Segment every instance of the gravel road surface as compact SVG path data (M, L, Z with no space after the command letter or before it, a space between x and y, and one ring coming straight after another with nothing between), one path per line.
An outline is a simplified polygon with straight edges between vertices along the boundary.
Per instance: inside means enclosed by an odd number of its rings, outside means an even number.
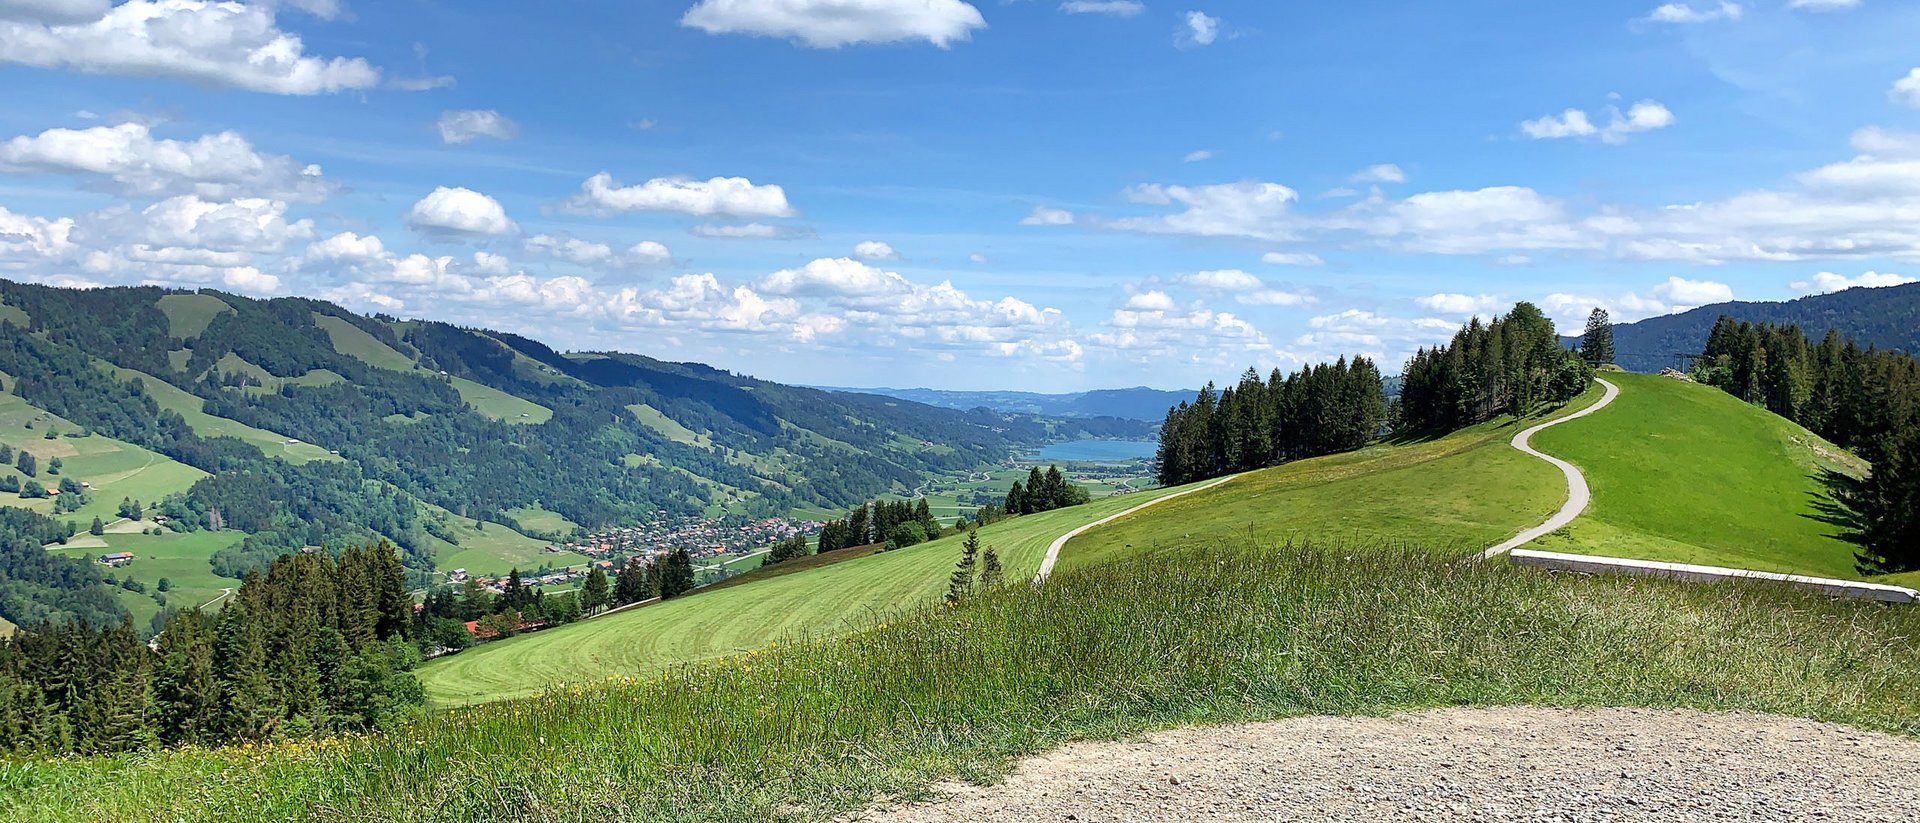
M947 821L1340 821L1353 820L1519 821L1920 821L1920 741L1797 719L1763 715L1617 709L1583 710L1501 708L1436 710L1381 718L1308 717L1264 724L1176 729L1131 741L1073 744L1026 761L999 786L942 785L943 801L920 806L877 807L851 819L908 823Z

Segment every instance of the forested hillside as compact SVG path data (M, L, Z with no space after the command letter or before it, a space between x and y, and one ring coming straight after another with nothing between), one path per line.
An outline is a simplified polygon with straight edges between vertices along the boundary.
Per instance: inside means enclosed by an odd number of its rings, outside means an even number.
M1614 326L1616 363L1627 370L1648 372L1666 368L1684 369L1687 358L1701 354L1718 319L1724 315L1742 322L1797 326L1816 339L1833 329L1863 345L1920 354L1920 283L1880 288L1855 288L1783 302L1730 302L1706 306L1680 313ZM1567 343L1577 343L1578 338L1567 338Z
M1025 446L1071 436L1139 436L1146 426L1112 419L1061 421L1021 415L941 409L893 399L795 388L713 369L622 353L563 354L525 337L418 320L361 316L325 302L295 298L262 301L213 291L185 293L149 288L70 290L0 281L0 388L22 399L37 415L109 437L204 473L134 501L167 518L171 530L223 529L247 536L213 554L213 568L232 577L300 547L361 545L386 537L399 545L410 569L431 570L435 548L459 542L457 531L496 522L523 531L511 511L547 511L583 529L633 523L661 514L774 514L802 506L836 508L921 484L929 473L973 469ZM91 492L75 488L56 511L79 505ZM0 618L43 613L0 606Z

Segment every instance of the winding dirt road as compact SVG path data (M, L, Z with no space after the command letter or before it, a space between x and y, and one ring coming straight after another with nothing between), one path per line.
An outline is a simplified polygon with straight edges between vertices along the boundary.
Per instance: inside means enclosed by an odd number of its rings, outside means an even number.
M1033 581L1036 585L1044 582L1050 575L1056 563L1060 551L1070 540L1091 529L1133 514L1161 503L1191 494L1207 490L1227 482L1239 476L1235 474L1220 478L1195 487L1155 499L1076 528L1054 540L1048 547L1040 568Z
M1533 426L1517 434L1510 443L1514 448L1558 467L1565 476L1569 491L1567 502L1559 511L1543 523L1479 554L1480 559L1492 559L1530 542L1569 524L1587 508L1591 497L1587 482L1579 469L1570 463L1534 449L1530 444L1531 437L1544 429L1593 414L1611 404L1619 394L1617 386L1607 380L1595 378L1605 391L1603 397L1593 405L1578 412Z

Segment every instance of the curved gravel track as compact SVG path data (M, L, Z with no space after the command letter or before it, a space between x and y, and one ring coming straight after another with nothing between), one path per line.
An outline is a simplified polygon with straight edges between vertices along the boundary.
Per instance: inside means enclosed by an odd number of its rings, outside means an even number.
M1057 538L1049 545L1033 582L1037 585L1044 582L1050 575L1064 546L1072 539L1091 529L1134 514L1157 504L1216 487L1240 475L1236 474L1222 477L1195 487L1160 497L1073 529Z
M944 800L926 805L874 808L850 819L907 823L982 821L1014 823L1148 821L1430 820L1435 821L1905 821L1920 815L1920 741L1810 721L1766 715L1625 709L1568 710L1516 708L1434 710L1385 718L1311 717L1240 726L1185 728L1121 742L1077 743L1025 761L998 786L943 785Z
M1566 479L1569 491L1567 503L1547 521L1481 553L1481 559L1491 559L1528 543L1567 525L1579 516L1590 503L1591 494L1583 474L1571 463L1536 450L1530 444L1531 437L1542 430L1590 415L1610 405L1619 395L1619 388L1608 380L1595 378L1604 388L1603 397L1593 405L1575 413L1536 425L1517 434L1510 443L1514 448L1554 465L1561 470Z

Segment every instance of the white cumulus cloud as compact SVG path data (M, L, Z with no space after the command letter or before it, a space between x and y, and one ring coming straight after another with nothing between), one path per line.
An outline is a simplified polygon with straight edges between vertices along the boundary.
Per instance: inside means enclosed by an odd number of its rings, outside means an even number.
M127 123L83 129L54 128L33 136L21 135L0 143L0 171L67 174L85 177L118 194L139 195L191 193L216 200L247 195L299 200L323 200L332 188L317 165L302 165L287 157L258 153L244 137L232 130L185 141L155 138L146 124Z
M757 185L742 177L717 177L704 181L682 178L657 178L633 186L621 186L605 171L584 181L581 189L566 202L567 209L584 213L605 214L646 211L675 212L697 216L788 217L796 213L789 203L782 187L777 185Z
M417 202L405 217L407 225L420 231L445 234L502 235L517 231L517 225L508 218L502 205L492 197L466 188L441 186Z
M1271 265L1304 266L1316 266L1321 265L1325 262L1316 254L1301 252L1268 252L1262 255L1262 262Z
M1665 128L1675 123L1675 117L1665 106L1655 101L1647 100L1634 103L1624 114L1616 108L1609 108L1607 125L1597 127L1586 112L1571 107L1559 115L1549 115L1533 120L1523 121L1521 131L1533 139L1556 139L1578 137L1596 137L1609 144L1623 143L1633 134Z
M973 30L987 27L986 21L977 8L960 0L701 0L681 17L680 24L714 34L746 34L790 39L812 48L833 48L853 44L923 40L945 49L953 42L969 40Z
M1902 285L1920 281L1915 278L1892 273L1884 273L1868 271L1854 277L1848 277L1831 272L1822 271L1807 280L1793 282L1789 285L1794 291L1804 294L1823 294L1841 291L1853 288L1878 288Z
M1896 81L1889 91L1889 97L1896 101L1920 109L1920 68L1913 68L1903 77Z
M1177 44L1184 46L1206 46L1215 42L1221 33L1221 20L1200 11L1188 11L1182 17L1182 25L1176 30L1175 39Z
M371 88L380 84L381 72L362 58L308 56L301 38L278 27L272 5L200 0L128 0L91 19L0 19L0 61L95 74L162 76L274 94L307 95ZM83 4L41 2L30 5L81 11Z
M1407 177L1403 170L1395 164L1377 164L1357 172L1348 179L1353 182L1388 183L1406 183Z
M1697 10L1690 3L1677 2L1667 3L1655 8L1645 19L1649 22L1675 24L1696 24L1712 22L1721 20L1736 21L1742 18L1745 12L1744 7L1729 0L1720 0L1717 5L1705 5Z
M890 261L899 259L898 253L887 243L879 241L865 241L856 245L854 252L855 257L870 261Z
M1027 217L1022 219L1022 225L1037 226L1056 226L1073 225L1075 221L1075 216L1072 212L1060 209L1041 206L1034 209Z

